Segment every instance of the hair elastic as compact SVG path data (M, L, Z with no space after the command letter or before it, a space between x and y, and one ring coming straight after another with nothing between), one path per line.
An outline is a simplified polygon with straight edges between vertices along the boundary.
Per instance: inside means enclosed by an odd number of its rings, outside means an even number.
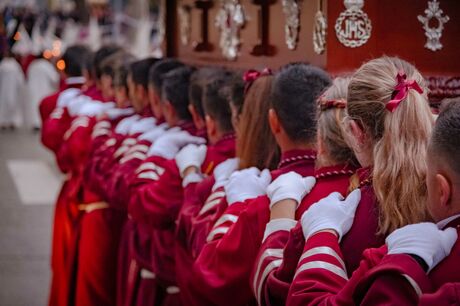
M386 105L386 109L392 112L396 109L403 100L406 99L409 90L411 89L415 90L422 95L423 90L415 80L407 80L407 77L404 71L399 71L396 77L397 83L392 95L392 99Z

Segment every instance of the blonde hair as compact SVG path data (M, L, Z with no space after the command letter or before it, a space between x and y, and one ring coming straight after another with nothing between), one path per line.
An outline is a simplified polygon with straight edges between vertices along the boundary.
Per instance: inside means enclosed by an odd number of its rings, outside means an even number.
M334 162L340 164L346 163L352 166L357 166L358 164L353 151L345 140L345 133L343 121L347 114L346 107L346 100L350 78L337 77L330 86L318 100L317 130L319 138L325 146L326 156L318 155L317 163L320 165L324 162L324 158L331 158L330 162Z
M426 155L429 138L433 127L433 120L427 99L427 89L424 79L414 66L398 58L383 57L369 61L362 65L353 76L350 82L348 90L348 115L362 127L373 142L373 186L379 205L379 234L387 234L402 226L424 220L426 216L425 204L427 191L425 183L426 171ZM396 77L399 71L403 71L407 76L407 80L415 80L423 90L425 94L421 94L413 90L409 90L406 97L392 113L386 109L386 105L393 97L397 82Z

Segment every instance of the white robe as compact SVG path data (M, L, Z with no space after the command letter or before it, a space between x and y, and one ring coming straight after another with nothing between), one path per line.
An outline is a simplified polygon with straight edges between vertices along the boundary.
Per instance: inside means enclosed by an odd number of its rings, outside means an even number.
M36 59L29 65L27 73L27 96L26 100L27 124L29 126L36 127L40 127L41 121L39 111L39 105L43 98L53 93L58 89L59 75L53 65L47 59Z
M23 121L23 116L22 112L23 108L24 75L20 65L14 58L6 57L0 63L0 127L14 125L12 126L18 127Z

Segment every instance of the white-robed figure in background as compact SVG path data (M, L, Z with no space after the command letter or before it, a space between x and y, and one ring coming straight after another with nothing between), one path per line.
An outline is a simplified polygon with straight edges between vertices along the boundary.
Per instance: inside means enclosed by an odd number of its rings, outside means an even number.
M51 37L42 37L39 28L39 21L37 21L32 32L33 52L37 57L29 66L27 73L27 90L26 107L28 116L27 125L35 129L40 128L41 121L39 113L39 105L42 99L56 91L58 89L59 79L59 75L53 64L42 56L44 50L53 48L52 46L48 46L50 41L52 43ZM47 31L47 36L51 34Z
M14 128L19 126L23 123L22 108L23 103L24 75L21 66L10 53L6 55L0 63L0 129L9 128Z

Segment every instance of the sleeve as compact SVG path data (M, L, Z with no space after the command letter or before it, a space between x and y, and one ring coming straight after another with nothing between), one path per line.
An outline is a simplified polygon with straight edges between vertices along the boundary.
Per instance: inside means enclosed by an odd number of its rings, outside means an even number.
M58 153L58 158L69 163L69 166L78 171L83 168L89 155L91 148L90 144L92 128L94 124L94 119L85 116L83 117L79 117L73 120L71 125L64 135L63 142Z
M404 254L391 254L384 257L378 266L369 271L358 284L354 299L358 302L364 305L398 304L399 305L415 305L423 292L430 292L432 288L428 277L425 272L415 260L410 255Z
M59 148L63 141L64 135L70 126L71 120L66 110L62 108L55 108L52 112L48 118L44 122L42 127L42 131L41 138L42 142L45 146L56 154Z
M212 228L206 238L206 242L216 241L222 238L238 220L240 213L242 213L248 205L252 205L252 202L259 199L249 199L244 202L240 202L234 203L228 207L228 205L225 197L220 200L225 202L218 205L227 207L221 216L216 220L212 226Z
M419 301L419 306L444 305L460 305L460 283L446 283L439 289L435 292L431 294L423 294Z
M252 295L249 283L250 274L256 258L263 235L263 229L259 231L261 224L265 225L269 218L268 214L261 213L260 207L255 201L258 199L253 199L251 203L247 203L246 207L241 207L242 211L238 212L234 211L238 218L228 231L219 238L211 241L206 244L195 261L192 268L192 275L187 287L183 289L185 290L187 299L194 305L240 305L245 304L252 299ZM268 199L261 198L262 203L267 205L263 208L268 210Z
M193 257L196 258L208 240L208 236L212 240L217 239L220 234L215 237L211 232L218 219L224 214L228 206L223 188L219 188L211 193L207 199L205 199L204 204L197 209L191 221L192 225L188 236L189 242L189 247ZM232 220L228 220L226 225L228 229L233 224ZM219 227L222 228L223 224Z
M206 199L212 196L211 189L215 179L211 176L198 183L189 183L184 189L184 198L182 207L177 220L176 237L181 246L191 254L192 236L194 226L196 225L195 218L206 201Z
M92 151L85 167L84 176L86 185L90 190L107 200L107 187L106 189L107 176L110 175L116 164L116 161L113 157L115 151L122 142L123 138L112 135L102 144L95 140L92 146Z
M269 222L266 228L262 245L259 251L251 278L251 283L254 295L260 305L285 305L289 288L295 272L298 261L302 253L304 245L304 239L301 226L295 220L289 219L277 219Z
M333 233L321 232L309 238L305 244L305 248L297 266L297 269L290 289L288 295L287 305L336 305L340 304L337 300L342 288L349 284L345 266L337 237ZM348 290L342 291L344 303L353 304L351 300L351 294L347 295Z
M174 227L175 222L183 201L183 192L180 175L174 160L167 160L156 156L152 159L148 159L138 168L136 178L133 179L132 187L134 188L131 194L128 210L131 217L138 222L160 229L168 229Z

